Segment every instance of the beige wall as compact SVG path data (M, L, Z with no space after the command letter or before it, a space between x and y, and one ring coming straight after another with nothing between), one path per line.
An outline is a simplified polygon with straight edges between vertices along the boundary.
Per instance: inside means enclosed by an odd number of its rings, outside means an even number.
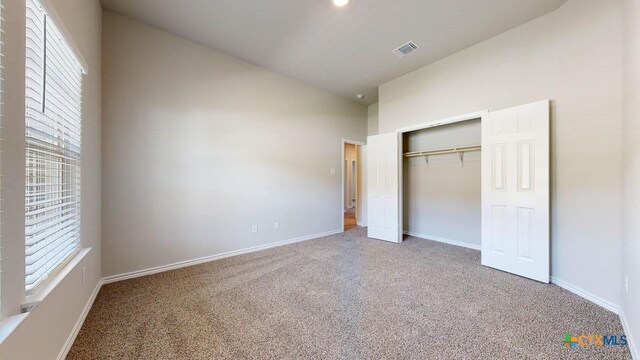
M622 292L622 303L628 326L627 331L633 335L636 347L636 356L640 356L640 292L640 149L640 0L625 0L624 37L625 42L624 55L624 92L623 151L623 245L622 249L623 263L622 277L628 277L628 293L623 285Z
M403 158L403 230L423 238L460 243L479 248L481 235L481 179L480 152L468 152L463 155L464 167L458 154L430 156L428 167L424 157ZM403 137L403 152L433 150L457 147L478 145L481 141L480 120L474 120L406 133Z
M601 0L570 0L556 11L423 68L379 86L379 119L380 133L386 133L399 128L486 109L495 110L549 98L552 102L552 276L616 305L620 305L621 187L621 124L622 74L620 70L622 42L621 31L622 12L619 1Z
M341 196L342 138L364 141L367 129L367 108L361 105L220 53L114 13L105 12L103 19L103 175L103 271L105 276L119 274L341 229ZM251 233L252 224L258 224L259 232ZM280 222L280 230L274 230L274 222Z
M101 213L101 14L102 10L97 0L52 0L51 4L88 64L88 74L83 80L82 171L82 247L93 249L86 256L0 346L0 359L56 359L101 276ZM5 93L5 115L3 133L3 213L2 292L3 296L2 315L9 316L20 313L20 304L24 299L24 84L24 51L25 5L24 0L5 0L6 32L7 38L5 75L7 79ZM82 268L86 268L86 281L82 283Z
M378 103L374 103L376 104L369 105L368 108L368 120L367 122L368 136L376 135L379 133L378 130L379 123L378 108Z

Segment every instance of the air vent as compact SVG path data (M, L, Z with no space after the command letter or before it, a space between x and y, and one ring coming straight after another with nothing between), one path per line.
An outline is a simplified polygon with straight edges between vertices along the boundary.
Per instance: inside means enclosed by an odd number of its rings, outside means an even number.
M399 57L403 57L419 49L418 45L413 42L414 41L410 41L393 50L394 53Z

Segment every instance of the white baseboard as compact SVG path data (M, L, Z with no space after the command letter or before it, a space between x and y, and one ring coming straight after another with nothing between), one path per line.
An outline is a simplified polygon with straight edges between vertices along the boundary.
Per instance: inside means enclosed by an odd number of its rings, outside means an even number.
M249 253L299 242L309 240L315 239L344 232L343 228L322 233L304 236L278 242L242 249L227 252L208 256L155 267L116 275L108 276L102 279L103 284L107 284L115 282L144 276L181 268L200 264L220 259Z
M620 313L620 318L623 326L624 332L627 337L628 342L628 346L631 353L633 359L638 360L640 360L640 353L636 343L632 340L634 339L627 321L623 310Z
M619 315L621 314L620 307L613 303L589 292L573 285L558 278L551 275L551 282L566 290L586 299L602 307Z
M467 248L477 250L481 250L481 245L472 244L460 241L448 239L440 237L423 234L418 233L409 231L404 231L404 234L411 236L433 241L440 242L448 244Z
M624 333L627 336L628 346L633 359L640 360L640 355L632 334L624 313L621 307L611 302L562 280L552 276L550 281L554 284L587 300L608 310L613 312L618 315L622 324Z
M57 358L59 360L64 360L67 356L91 308L104 281L100 280L99 279L93 292L85 305L70 334L62 348Z

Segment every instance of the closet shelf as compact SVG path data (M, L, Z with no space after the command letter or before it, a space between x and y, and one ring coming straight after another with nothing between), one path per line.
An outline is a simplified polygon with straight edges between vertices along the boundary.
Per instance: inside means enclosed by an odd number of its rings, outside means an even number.
M425 151L406 152L402 155L406 158L427 156L436 155L450 154L455 153L461 153L475 151L481 151L481 145L476 145L474 146L457 147L453 148L441 149Z

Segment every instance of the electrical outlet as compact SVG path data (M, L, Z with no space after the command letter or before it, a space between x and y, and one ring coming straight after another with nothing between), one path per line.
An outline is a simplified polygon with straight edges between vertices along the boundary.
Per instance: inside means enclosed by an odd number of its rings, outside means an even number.
M275 230L279 230L279 222L275 222L274 224L274 228Z
M258 231L258 226L259 225L255 224L253 225L252 226L252 233L257 233Z
M629 289L629 287L628 276L625 276L625 293L628 293Z
M83 267L82 274L82 284L84 284L86 279L86 267Z
M331 175L335 175L336 173L336 169L331 169Z

